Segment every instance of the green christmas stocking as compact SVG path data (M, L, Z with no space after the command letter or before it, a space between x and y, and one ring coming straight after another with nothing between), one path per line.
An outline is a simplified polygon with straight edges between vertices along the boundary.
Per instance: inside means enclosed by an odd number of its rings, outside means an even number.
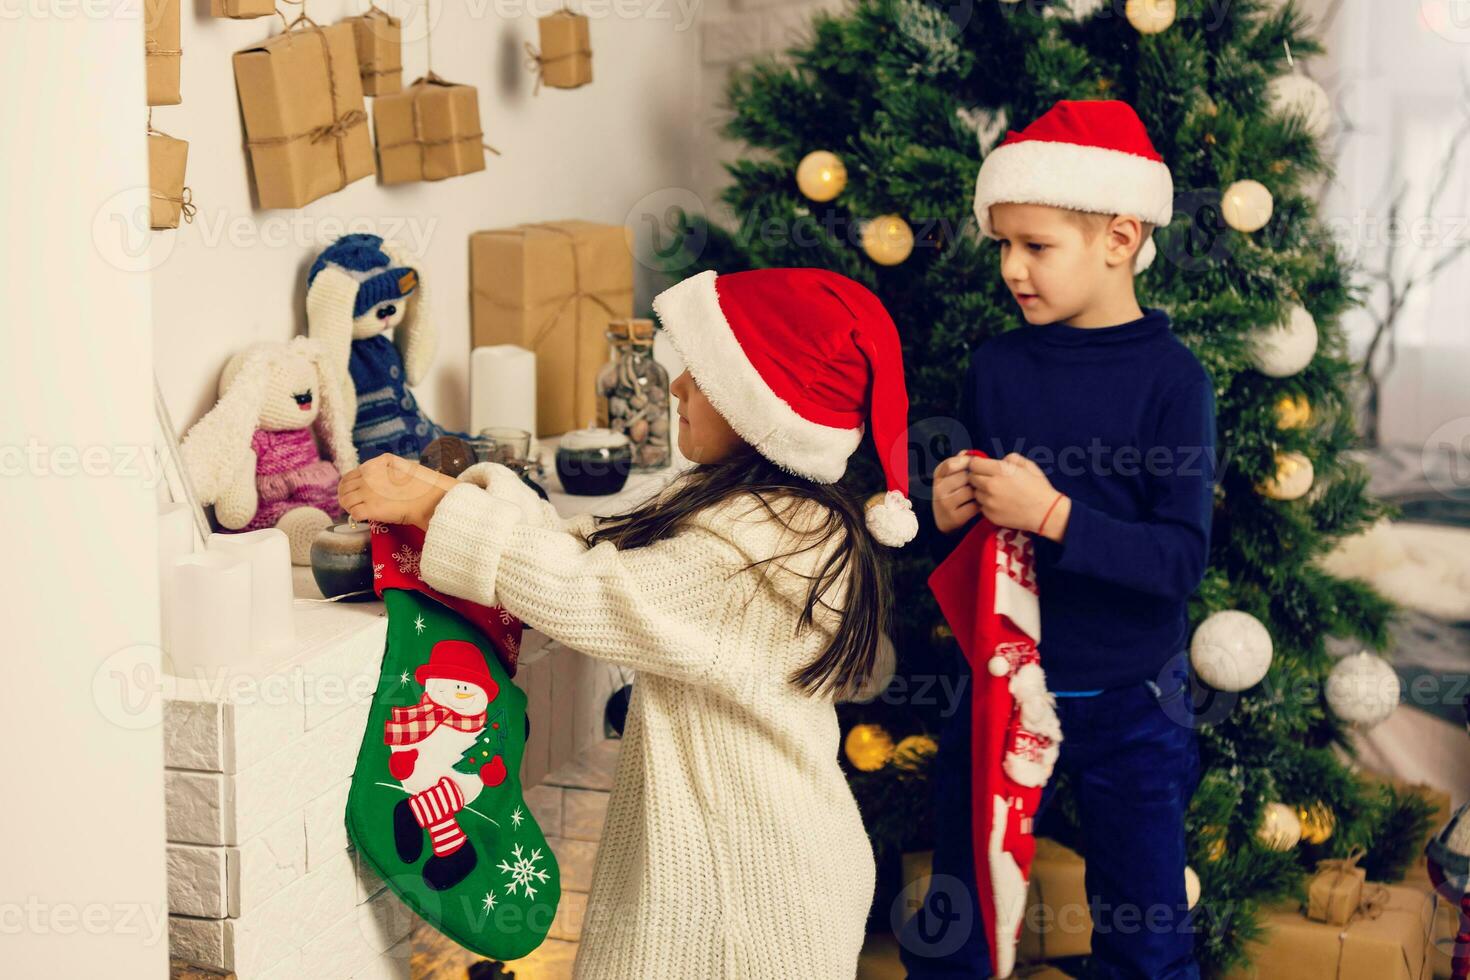
M387 606L388 634L380 675L353 776L346 812L347 833L364 861L423 919L469 950L503 961L526 955L543 942L560 898L559 868L543 834L526 807L518 780L527 729L525 694L512 683L522 624L510 614L440 594L419 580L418 563L424 532L409 526L373 524L371 537L376 590Z

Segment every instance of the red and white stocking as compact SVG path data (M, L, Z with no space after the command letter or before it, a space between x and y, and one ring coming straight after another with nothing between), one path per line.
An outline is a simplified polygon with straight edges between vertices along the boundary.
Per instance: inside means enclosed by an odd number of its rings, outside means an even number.
M409 798L410 807L418 824L428 832L434 856L444 857L457 852L467 839L457 822L456 815L465 803L462 793L454 782L445 775L433 786Z

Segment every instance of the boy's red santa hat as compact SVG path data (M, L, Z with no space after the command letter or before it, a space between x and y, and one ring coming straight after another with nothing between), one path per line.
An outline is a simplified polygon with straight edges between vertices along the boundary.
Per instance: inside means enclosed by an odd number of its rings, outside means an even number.
M661 292L652 302L655 313L703 393L742 439L783 469L819 483L830 484L843 477L848 460L869 424L889 490L866 510L867 527L880 543L896 548L914 538L918 524L908 497L907 397L898 331L880 300L864 286L838 273L812 268L756 270L722 275L707 270Z
M1131 214L1156 226L1168 225L1173 215L1173 184L1169 169L1151 142L1142 122L1129 104L1118 100L1062 100L1020 132L1008 131L1005 139L986 156L978 176L973 207L983 235L995 239L989 208L996 203L1037 204L1104 214ZM1141 272L1150 265L1157 251L1151 236L1140 246L1134 269Z

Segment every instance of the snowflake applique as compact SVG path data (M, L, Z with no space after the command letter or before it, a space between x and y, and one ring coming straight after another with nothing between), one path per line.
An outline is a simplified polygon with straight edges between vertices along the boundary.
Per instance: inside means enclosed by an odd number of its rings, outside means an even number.
M415 616L414 625L417 634L421 634L426 627L426 623L421 614Z
M519 641L513 636L507 636L505 642L506 646L511 654L515 654L518 650L519 646Z
M513 827L514 828L519 828L524 818L523 810L519 807L516 807L513 811L510 817Z
M504 887L512 895L516 894L517 887L522 888L527 899L535 899L535 885L546 882L550 876L547 871L536 866L542 855L540 848L533 848L528 858L523 852L522 846L518 843L513 845L512 852L515 859L514 865L503 859L497 867L510 876Z
M370 521L369 524L370 534L382 534L387 533L388 528L386 524L378 521Z
M487 913L495 909L497 901L493 891L488 891L482 900L483 910Z
M410 675L406 670L400 674L399 681L400 685L406 685L410 681Z
M413 577L419 577L420 554L406 545L402 545L392 556L398 566L398 573Z
M385 566L383 563L375 563L373 566L373 576L374 580L381 580L383 574L383 570Z
M514 618L506 609L502 608L499 611L499 618L502 625L508 626L512 625Z

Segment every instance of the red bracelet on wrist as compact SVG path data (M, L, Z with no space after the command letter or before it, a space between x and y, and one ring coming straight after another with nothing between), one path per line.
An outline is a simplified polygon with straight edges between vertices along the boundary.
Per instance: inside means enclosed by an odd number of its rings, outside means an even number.
M1045 526L1054 509L1063 497L1063 493L1059 492L1049 506L1040 523L1037 530L1037 534L1043 534Z

